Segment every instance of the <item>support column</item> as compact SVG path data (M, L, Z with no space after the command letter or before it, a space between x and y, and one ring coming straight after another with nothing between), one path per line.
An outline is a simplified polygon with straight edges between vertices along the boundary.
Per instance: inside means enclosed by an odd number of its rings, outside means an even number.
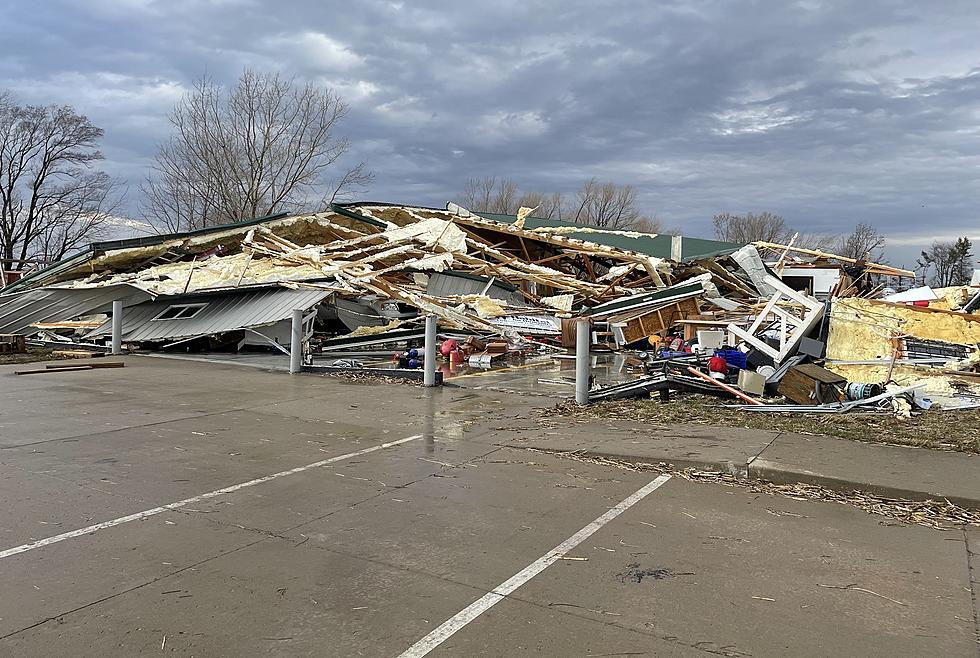
M431 314L426 316L425 323L425 336L423 366L423 386L428 387L432 387L436 385L436 352L437 330L437 317Z
M683 248L683 239L681 235L671 236L671 260L678 262L682 260Z
M123 304L121 300L112 301L111 336L111 354L115 355L122 354L122 350L121 346L122 342L123 312Z
M301 372L302 364L304 336L303 323L304 312L301 308L292 310L291 328L290 351L290 361L289 372L293 374Z
M587 319L578 319L576 327L576 366L575 389L575 402L582 405L588 404L589 400L591 365L590 347L591 337L591 321Z

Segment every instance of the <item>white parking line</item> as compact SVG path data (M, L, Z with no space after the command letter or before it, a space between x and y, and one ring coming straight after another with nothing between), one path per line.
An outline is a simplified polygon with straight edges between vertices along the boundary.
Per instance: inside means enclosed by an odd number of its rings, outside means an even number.
M178 509L187 505L234 492L242 489L306 471L401 444L421 438L422 434L408 437L337 456L309 464L244 482L175 502L54 536L0 551L0 559L5 558L39 548L130 522L147 518L164 512Z
M665 474L659 476L587 525L547 553L439 626L400 655L399 658L421 658L437 647L454 634L563 556L601 528L665 483L670 479L670 475Z

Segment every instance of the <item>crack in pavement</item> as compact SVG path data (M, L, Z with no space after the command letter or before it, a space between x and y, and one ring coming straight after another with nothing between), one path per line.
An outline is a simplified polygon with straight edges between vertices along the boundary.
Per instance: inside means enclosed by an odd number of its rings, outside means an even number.
M122 427L91 432L68 436L23 443L14 445L0 446L0 450L11 450L62 441L70 441L111 434L124 431L148 428L166 424L206 418L225 414L246 411L252 411L263 406L270 406L266 405L254 405L243 407L230 408L217 411L201 413L192 415L147 423L130 425ZM322 396L304 396L280 401L276 403L286 403L312 399Z
M768 448L772 446L775 441L786 432L777 432L775 436L756 454L749 459L746 463L746 468L748 469L754 461L760 457Z
M527 604L552 613L562 614L582 620L660 640L709 654L730 657L750 656L750 654L722 646L716 649L703 646L707 641L686 641L676 636L660 634L652 631L635 628L612 620L601 620L568 610L561 609L511 593L504 597ZM376 558L357 554L329 546L312 544L310 548L402 572L434 579L445 583L470 589L482 595L487 594L490 590L422 569L410 567ZM290 532L327 518L339 512L385 496L400 489L405 489L417 483L436 476L442 472L466 466L504 449L505 445L489 451L404 484L392 486L356 502L283 530L279 533ZM207 518L207 522L220 526L230 526L252 531L265 535L260 541L271 538L282 540L297 546L305 544L307 540L297 542L296 538L266 530L250 528L217 519ZM524 462L506 462L526 466ZM190 516L193 512L181 510Z
M5 639L62 618L68 615L73 614L123 595L151 585L188 570L192 569L216 559L226 556L253 546L267 539L264 537L227 551L223 551L199 561L158 577L151 580L87 603L69 610L45 618L30 625L5 634L0 636L0 640Z
M315 394L277 400L241 407L235 407L174 418L146 423L129 425L122 427L35 441L12 445L0 446L0 451L9 450L62 441L69 441L82 439L125 431L147 428L165 424L212 417L230 413L235 413L245 411L255 412L259 410L277 406L283 404L308 400L322 399L329 391L319 391ZM311 422L318 422L319 419L311 419L280 412L263 412L267 415L296 419Z

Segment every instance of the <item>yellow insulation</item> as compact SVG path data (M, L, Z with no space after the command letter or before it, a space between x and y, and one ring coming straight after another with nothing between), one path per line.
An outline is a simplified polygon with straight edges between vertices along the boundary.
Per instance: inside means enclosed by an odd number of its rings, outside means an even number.
M881 358L891 358L893 351L891 336L910 336L922 339L943 341L962 344L974 344L980 342L980 315L932 312L900 305L855 298L843 298L832 302L826 358L832 360L867 360Z

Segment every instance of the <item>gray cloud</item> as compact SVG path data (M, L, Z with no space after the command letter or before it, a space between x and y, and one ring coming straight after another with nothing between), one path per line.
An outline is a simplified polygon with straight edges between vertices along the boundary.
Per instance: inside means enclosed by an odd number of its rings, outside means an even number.
M0 83L27 102L68 102L106 128L106 169L131 181L130 205L156 145L168 132L166 115L175 100L203 73L231 82L244 66L284 72L334 87L353 105L345 129L356 145L351 159L367 158L378 176L370 198L436 205L456 195L467 177L492 174L514 178L523 188L571 192L590 175L638 186L645 209L691 234L706 234L714 212L772 210L805 230L841 233L860 220L874 222L892 238L894 260L909 263L915 251L936 236L967 234L980 239L975 201L980 195L980 47L974 38L980 7L976 2L945 2L941 12L924 4L897 1L617 2L572 6L559 2L321 2L314 0L268 3L257 0L91 0L86 3L51 0L43 3L21 3L0 15L7 41L0 57Z

